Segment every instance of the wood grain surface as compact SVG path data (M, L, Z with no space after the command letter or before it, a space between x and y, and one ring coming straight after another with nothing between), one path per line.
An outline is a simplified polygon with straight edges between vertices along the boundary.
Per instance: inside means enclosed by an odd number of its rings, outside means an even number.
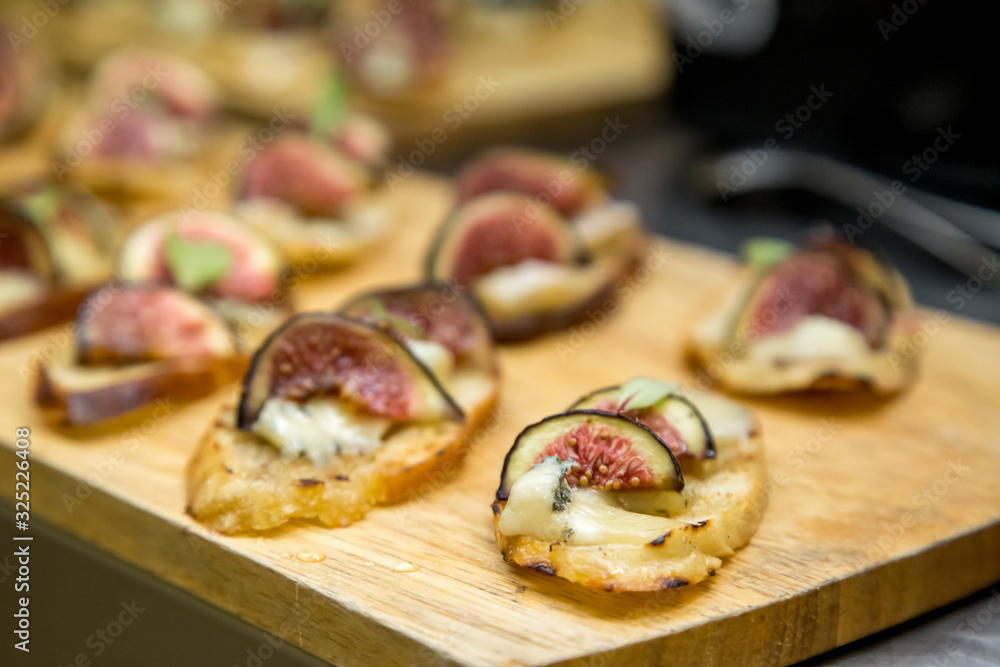
M697 378L680 357L682 322L693 307L724 280L731 260L706 250L654 238L633 285L623 286L618 313L594 313L594 324L501 351L505 380L499 410L473 442L468 460L449 484L429 483L425 493L409 503L375 510L359 523L343 530L297 525L262 536L222 537L199 526L184 513L183 465L214 414L225 392L185 407L168 404L120 432L75 439L46 426L30 400L31 364L66 343L66 326L0 345L0 462L2 497L12 501L14 428L31 427L32 512L133 563L337 665L667 665L783 665L797 661L925 612L1000 579L1000 390L1000 331L952 316L916 343L925 353L923 378L913 390L895 398L808 396L749 402L762 418L768 447L770 505L755 539L702 585L651 594L609 594L589 591L543 574L512 569L502 561L494 542L490 508L503 455L522 426L562 409L581 393L642 373L696 384ZM357 290L416 278L429 235L450 202L446 183L417 174L391 194L398 226L381 251L354 268L310 281L295 291L301 307L320 308L337 304ZM413 564L417 571L397 571L400 564Z

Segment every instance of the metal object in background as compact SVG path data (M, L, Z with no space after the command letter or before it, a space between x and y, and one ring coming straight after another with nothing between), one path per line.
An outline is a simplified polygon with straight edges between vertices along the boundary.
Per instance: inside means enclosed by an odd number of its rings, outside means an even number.
M728 182L731 166L748 159L745 152L737 151L697 163L692 170L693 184L702 194L736 196L767 189L799 189L832 199L868 215L865 227L852 226L861 235L873 222L878 222L964 274L974 277L985 260L995 254L993 248L1000 248L1000 213L906 188L898 194L893 190L893 183L861 169L829 157L796 150L783 150L771 154L750 173L745 174L745 181L738 187L719 188L718 184ZM873 202L871 198L876 193L886 193L887 203L877 202L881 213L865 211ZM1000 282L988 281L985 285L1000 295Z

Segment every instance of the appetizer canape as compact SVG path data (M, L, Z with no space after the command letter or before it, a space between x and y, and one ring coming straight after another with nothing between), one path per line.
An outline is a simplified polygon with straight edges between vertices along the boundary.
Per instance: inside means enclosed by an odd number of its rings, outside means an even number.
M710 379L738 392L765 394L809 390L850 390L866 388L882 393L896 392L916 380L917 360L907 340L919 325L906 282L894 268L865 250L825 235L811 238L797 248L781 241L761 239L747 246L748 267L736 277L724 296L710 301L714 310L695 327L688 339L688 353Z
M211 79L190 62L165 52L131 47L109 54L98 63L92 75L85 98L64 130L60 147L56 152L56 174L60 179L68 175L96 191L127 198L160 197L189 197L214 154L217 137L217 91Z
M471 198L452 212L438 232L428 255L425 269L428 279L449 281L470 290L482 304L489 318L495 338L504 342L524 340L546 332L565 328L586 317L587 310L600 307L615 295L614 284L631 269L632 261L616 253L594 255L587 250L578 229L555 208L538 204L534 198L521 193L502 191Z
M244 347L254 348L275 328L292 313L291 299L286 290L286 269L282 256L270 241L254 230L223 213L200 212L187 215L178 213L167 214L147 222L132 233L125 242L119 255L119 270L122 278L129 281L172 286L198 296L219 311L231 324Z
M520 192L531 197L538 206L549 206L565 218L576 228L586 249L596 256L614 255L626 262L633 261L644 233L640 213L634 204L614 199L605 186L605 178L582 159L575 161L553 154L519 148L506 147L487 150L464 166L456 176L460 202L465 202L490 192L505 191Z
M0 339L15 336L71 319L88 292L110 276L114 221L109 210L94 198L77 190L42 184L0 200Z
M235 346L231 329L223 318L209 306L190 295L166 286L124 284L115 282L94 291L81 306L77 318L73 343L40 368L36 397L37 403L52 421L69 426L88 426L120 417L161 400L186 400L202 396L237 378L246 366L246 359Z
M253 357L239 400L227 404L198 447L187 469L188 510L195 518L224 533L268 530L295 519L312 519L329 526L344 526L361 518L372 506L409 499L434 488L436 481L454 471L464 454L468 437L487 414L498 389L491 342L475 308L453 292L430 286L368 294L345 306L356 317L331 313L306 313L295 316L269 338ZM421 314L426 306L433 319Z
M409 96L437 83L443 77L452 58L451 30L459 5L452 0L426 0L414 3L394 3L383 0L351 0L340 3L332 15L331 40L339 58L366 91L377 97L394 98ZM378 32L369 27L373 23Z
M222 93L219 103L237 112L264 117L271 116L277 103L299 113L309 108L324 77L335 67L321 33L330 3L316 0L162 0L139 2L131 0L63 0L60 12L45 30L52 35L51 47L61 59L77 69L89 69L100 58L117 49L140 44L162 48L197 63L214 79Z
M207 16L190 14L192 21L201 20L200 29L205 38L187 50L192 58L196 58L215 79L225 94L223 102L227 107L243 113L266 117L272 115L276 102L297 114L307 111L313 104L324 80L337 66L330 57L321 33L331 6L331 2L312 0L241 0L208 4L212 9ZM170 0L172 4L179 4L182 0Z
M672 383L641 378L585 396L564 412L529 426L518 436L506 457L493 508L497 541L505 561L604 591L650 591L694 584L714 574L724 559L747 544L758 528L766 502L763 442L756 418L741 406L715 395L685 390Z
M0 21L0 30L7 37L0 46L0 146L16 139L37 122L44 115L46 107L52 98L55 88L51 66L42 50L28 40L24 39L4 21Z
M249 164L234 209L235 215L271 238L293 264L312 264L327 267L342 265L355 260L383 235L388 221L384 198L368 168L334 147L329 140L288 130L257 154Z

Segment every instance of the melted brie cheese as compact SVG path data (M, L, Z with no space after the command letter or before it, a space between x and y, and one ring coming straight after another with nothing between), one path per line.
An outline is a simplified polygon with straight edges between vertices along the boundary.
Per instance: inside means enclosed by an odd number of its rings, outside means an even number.
M43 298L46 289L44 283L33 275L19 271L0 271L0 312L5 312L37 301Z
M499 268L475 281L472 289L490 313L503 316L516 316L528 313L542 312L580 303L598 291L607 278L602 268L595 264L583 267L530 260L515 265Z
M810 359L819 357L846 358L865 358L871 353L862 333L857 329L843 322L820 315L810 315L802 319L787 331L762 337L747 348L747 357L752 360L769 363L774 359Z
M273 397L266 401L253 427L253 431L274 446L285 455L290 457L305 455L318 465L322 465L328 456L338 454L355 455L371 453L379 447L385 434L392 424L392 420L357 413L333 397L315 397L303 403Z
M632 203L611 200L604 205L585 211L575 218L573 222L585 245L591 249L603 247L609 245L622 236L632 232L641 226L639 222L641 218L638 208Z
M681 524L677 520L627 511L621 507L616 493L588 488L569 489L569 502L555 502L565 469L563 464L551 457L539 463L513 483L506 506L499 521L499 531L507 536L522 535L545 541L560 542L576 546L611 544L627 544L642 545L654 540Z
M442 382L446 381L451 375L454 369L454 357L448 349L434 341L409 339L404 343L413 355L422 363Z

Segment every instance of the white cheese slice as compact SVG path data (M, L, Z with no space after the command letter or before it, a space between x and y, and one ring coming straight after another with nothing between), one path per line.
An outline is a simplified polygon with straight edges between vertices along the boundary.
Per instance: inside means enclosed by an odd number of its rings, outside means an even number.
M782 358L791 360L812 359L820 357L841 358L863 358L869 356L871 352L862 333L858 329L838 320L819 315L810 315L802 319L787 331L762 337L747 348L747 359L768 364L774 360Z
M38 278L28 273L19 271L0 271L0 312L5 312L40 300L45 294L45 284Z
M266 401L253 428L255 432L289 457L305 455L318 465L322 465L329 456L338 454L353 455L367 454L374 451L381 445L384 435L393 424L392 420L357 413L333 397L315 397L303 403L273 397Z
M590 489L568 490L569 502L556 503L557 493L566 467L553 457L549 457L536 465L513 483L506 506L499 521L499 531L507 536L523 535L544 541L556 541L577 546L609 544L647 544L682 524L676 520L628 511L622 508L615 493ZM568 487L564 487L563 494L567 493ZM562 504L563 510L555 509Z
M600 248L611 244L621 237L634 231L641 226L641 216L637 207L633 203L610 200L606 204L584 211L573 220L574 226L586 246L591 249Z
M520 315L548 311L580 303L597 292L607 280L607 274L602 265L594 264L582 267L532 260L528 260L515 265L499 268L475 281L472 289L491 315L516 317Z

